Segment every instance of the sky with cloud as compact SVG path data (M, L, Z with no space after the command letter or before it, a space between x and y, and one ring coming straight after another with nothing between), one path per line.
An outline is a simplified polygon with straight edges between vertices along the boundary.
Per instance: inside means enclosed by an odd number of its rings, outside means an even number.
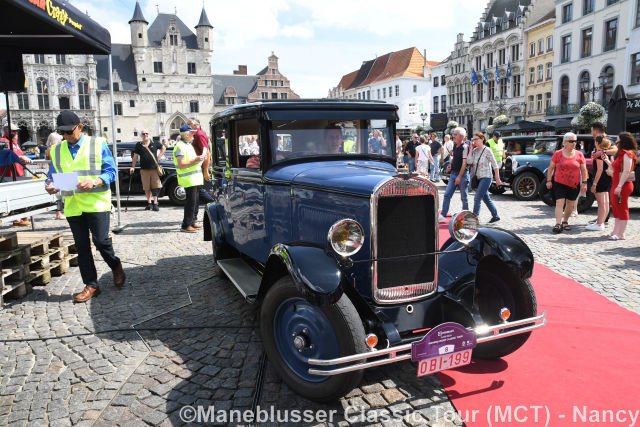
M488 3L477 0L266 0L141 0L141 6L145 17L151 24L158 13L175 13L194 33L203 5L214 28L214 47L212 64L214 74L230 74L241 64L247 65L249 74L254 74L266 66L268 57L272 51L278 56L281 72L290 79L293 90L303 97L326 97L329 89L335 86L343 75L359 68L362 62L390 52L414 46L427 54L429 60L441 61L450 54L458 33L464 33L467 41ZM135 0L117 0L98 2L91 0L71 0L71 3L109 30L114 43L130 43L130 29L128 23L133 14Z

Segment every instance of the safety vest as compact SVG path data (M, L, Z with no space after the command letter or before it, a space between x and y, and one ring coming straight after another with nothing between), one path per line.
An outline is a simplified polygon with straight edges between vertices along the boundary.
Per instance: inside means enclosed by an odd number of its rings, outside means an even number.
M173 152L173 159L176 170L178 180L178 184L184 188L203 185L204 180L201 165L198 163L186 168L180 168L178 162L178 157L182 155L185 162L189 162L197 157L196 153L192 145L181 140L176 143Z
M83 136L84 140L74 159L70 153L68 142L64 140L54 146L50 154L52 163L56 173L65 173L76 172L81 180L89 179L93 181L99 177L102 167L102 145L106 140L94 137L90 140ZM64 197L65 213L67 217L79 216L86 212L110 212L112 207L110 186L102 185L83 191L73 190L61 192Z
M502 162L503 158L504 146L504 144L501 139L498 139L498 141L496 141L492 138L487 141L492 152L493 152L496 162Z

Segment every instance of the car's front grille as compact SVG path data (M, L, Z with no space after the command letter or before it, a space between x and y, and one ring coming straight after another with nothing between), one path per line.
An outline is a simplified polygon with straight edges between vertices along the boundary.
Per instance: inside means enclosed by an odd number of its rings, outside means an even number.
M433 184L425 180L415 178L410 180L402 179L395 179L382 186L373 197L373 212L375 237L373 250L374 264L374 298L380 303L389 303L413 300L434 292L436 288L437 257L434 253L437 249L437 193Z

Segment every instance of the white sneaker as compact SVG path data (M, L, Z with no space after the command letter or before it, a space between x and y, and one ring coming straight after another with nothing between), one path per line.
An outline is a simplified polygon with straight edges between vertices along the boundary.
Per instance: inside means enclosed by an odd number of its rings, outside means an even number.
M445 223L447 220L444 216L440 214L438 219L439 223Z
M605 229L605 228L604 224L600 224L595 223L591 224L588 224L585 228L586 230L591 231L604 231Z

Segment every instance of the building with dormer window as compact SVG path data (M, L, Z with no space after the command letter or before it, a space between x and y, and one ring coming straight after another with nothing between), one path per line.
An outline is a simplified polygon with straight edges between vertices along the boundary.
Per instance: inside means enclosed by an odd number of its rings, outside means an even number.
M195 26L195 33L175 14L159 13L150 25L143 15L140 5L136 3L133 16L129 22L131 34L131 44L112 44L114 106L116 121L116 139L124 141L139 138L142 128L148 129L154 138L171 137L178 133L179 127L191 117L197 117L205 128L214 114L212 65L213 28L203 7L199 21ZM109 87L109 73L108 58L97 56L98 110L99 132L111 136L111 101Z
M473 128L483 130L492 123L495 117L502 114L506 115L512 122L521 120L527 116L524 93L525 65L524 27L527 21L536 22L554 9L554 0L491 0L485 10L474 32L468 47L468 59L472 69L476 71L477 83L472 87L473 118ZM471 84L471 72L470 68L469 77Z

